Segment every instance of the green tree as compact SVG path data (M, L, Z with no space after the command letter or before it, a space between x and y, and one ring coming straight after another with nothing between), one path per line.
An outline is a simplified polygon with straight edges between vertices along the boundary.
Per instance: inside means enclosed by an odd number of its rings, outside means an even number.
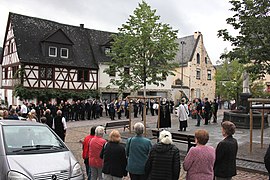
M247 64L245 67L249 73L257 74L256 78L263 76L267 73L270 74L270 66L269 62L270 58L270 18L270 5L269 0L231 0L230 2L233 6L230 10L236 13L231 17L226 19L227 24L231 25L237 32L236 35L232 35L232 33L229 33L227 29L223 29L218 31L218 36L223 38L225 41L229 41L233 47L232 51L229 52L226 56L233 60L239 60L240 63Z
M173 75L176 65L173 61L178 49L178 44L176 43L177 35L177 31L172 29L168 24L164 24L159 21L160 16L155 15L156 10L152 10L150 6L146 2L142 1L142 3L139 3L139 7L134 10L134 15L130 15L130 16L126 23L121 26L118 30L119 30L118 34L114 35L113 38L111 53L112 61L109 63L110 67L104 71L109 74L116 72L120 79L111 79L111 83L119 87L120 91L128 89L133 90L138 90L144 87L144 96L146 96L146 85L149 84L162 85L162 81L169 75Z
M216 94L219 96L223 99L229 100L234 99L238 102L239 102L239 96L243 89L242 88L243 79L242 75L245 69L244 65L240 63L236 60L230 62L228 59L224 59L226 60L221 61L219 66L217 66L217 72L215 76L216 82ZM250 76L250 90L252 94L253 97L260 98L267 98L269 97L269 93L265 92L265 84L260 80L256 80L256 79L252 73Z
M270 96L268 92L266 91L265 90L265 83L263 83L263 82L259 80L260 81L254 81L251 85L251 90L250 88L253 97L260 98L269 98Z
M242 74L244 70L244 66L237 61L233 61L231 62L230 63L228 59L225 59L220 66L217 67L217 72L215 76L216 80L216 94L222 98L228 100L235 99L238 103L238 99L239 95L242 91L242 83L243 79L242 78Z

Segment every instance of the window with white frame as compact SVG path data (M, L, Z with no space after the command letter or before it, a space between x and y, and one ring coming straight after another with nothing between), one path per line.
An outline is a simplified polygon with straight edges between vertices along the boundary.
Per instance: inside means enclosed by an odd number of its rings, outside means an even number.
M201 73L200 69L197 69L196 72L196 79L200 79Z
M69 53L67 48L61 48L60 53L60 57L63 58L68 58Z
M105 47L104 51L105 55L109 55L110 52L111 54L111 48L109 47Z
M57 57L57 47L50 46L49 49L49 56L52 57Z
M211 80L212 79L211 74L211 70L207 70L207 80Z

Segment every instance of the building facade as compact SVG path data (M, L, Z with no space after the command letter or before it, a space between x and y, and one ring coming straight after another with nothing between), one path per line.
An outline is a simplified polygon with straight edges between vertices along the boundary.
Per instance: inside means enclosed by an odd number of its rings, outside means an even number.
M176 69L177 74L174 78L172 85L172 99L177 102L180 102L181 97L186 96L190 101L196 98L200 98L202 99L207 97L209 100L213 100L215 97L216 82L214 78L216 70L212 63L204 45L203 36L200 32L196 32L192 35L181 38L178 39L179 46L179 50L176 56L176 61L179 62L179 68Z
M20 14L10 13L8 19L2 53L0 59L2 68L1 92L1 99L6 100L10 104L16 105L21 103L18 98L14 97L14 86L19 85L29 89L50 89L71 91L98 90L103 99L109 99L118 98L118 88L110 84L111 79L119 78L117 74L111 75L104 73L104 69L109 68L109 63L111 59L108 55L111 45L112 40L111 35L114 33L84 28L82 24L79 26L73 26L38 18L21 15ZM215 69L212 64L203 43L203 38L201 32L194 35L178 39L179 45L179 50L175 59L179 66L175 71L176 76L169 76L162 82L164 86L147 85L147 95L156 96L160 96L177 101L185 94L190 100L196 97L213 99L215 92L215 83L214 79ZM132 95L142 95L143 90L140 90ZM131 91L125 91L123 96L131 95Z
M20 104L19 98L14 97L14 87L19 84L26 88L33 89L51 89L71 91L94 90L98 90L98 65L95 56L103 56L99 53L94 53L95 50L99 48L98 42L90 43L101 33L99 40L104 41L108 39L111 33L92 30L87 30L82 26L72 26L33 17L25 16L10 12L8 20L1 59L2 71L2 85L1 98L6 100L10 104Z

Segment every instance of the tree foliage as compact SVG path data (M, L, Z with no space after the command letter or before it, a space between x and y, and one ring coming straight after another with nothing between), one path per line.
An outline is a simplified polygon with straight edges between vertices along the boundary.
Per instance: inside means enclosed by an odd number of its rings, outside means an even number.
M233 99L238 100L239 100L239 96L242 92L243 90L242 85L243 87L243 79L242 75L245 69L244 65L240 63L236 60L230 62L227 58L221 62L220 66L217 67L217 72L215 76L216 82L216 94L222 98L222 99L229 100ZM269 97L269 92L268 94L265 90L265 84L260 80L256 80L256 75L252 74L251 73L249 77L250 83L249 81L250 87L250 92L252 93L252 97L257 98L265 98Z
M48 101L53 98L66 99L72 98L76 100L79 99L97 98L100 96L99 95L98 91L94 90L90 90L74 91L69 91L53 89L31 89L24 87L21 85L16 85L14 89L15 94L14 95L15 97L19 97L22 100L28 100L36 98L43 101Z
M159 21L160 16L155 15L156 10L152 10L150 6L145 1L139 3L139 7L134 10L134 15L130 15L130 16L126 23L119 28L119 33L113 36L112 48L110 55L113 60L109 63L110 67L104 71L109 74L116 72L120 79L111 79L111 83L118 86L121 91L126 89L137 90L148 84L162 85L161 81L169 75L174 75L173 71L177 65L173 61L179 46L176 42L177 34L176 36L177 31L172 29L168 24L164 24ZM129 72L124 70L128 68Z
M269 62L270 58L270 19L270 5L269 0L231 0L230 2L233 6L230 10L236 13L231 17L226 19L227 24L231 25L238 33L237 35L232 35L232 33L229 33L227 29L223 29L218 31L218 36L223 38L225 41L229 41L233 47L233 50L229 52L226 56L233 60L239 60L240 63L247 64L246 68L248 72L261 76L265 76L265 73L270 73L270 66Z
M243 65L236 61L229 62L228 59L227 59L222 62L222 64L217 68L217 72L215 76L216 80L216 94L222 98L223 99L229 100L233 99L238 100L238 96L242 91L242 84L243 80L242 76L244 69Z

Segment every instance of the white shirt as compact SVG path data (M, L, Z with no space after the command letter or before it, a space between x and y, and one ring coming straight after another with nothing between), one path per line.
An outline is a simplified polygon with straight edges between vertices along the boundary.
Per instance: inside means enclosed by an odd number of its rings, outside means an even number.
M154 105L153 103L153 109L157 110L159 108L159 104L155 103Z
M178 114L177 112L178 116L178 117L180 121L184 121L188 119L189 111L188 112L188 107L185 103L183 106L181 103L178 109Z
M21 106L21 110L20 110L22 114L27 114L28 111L26 105L24 104L22 105Z

